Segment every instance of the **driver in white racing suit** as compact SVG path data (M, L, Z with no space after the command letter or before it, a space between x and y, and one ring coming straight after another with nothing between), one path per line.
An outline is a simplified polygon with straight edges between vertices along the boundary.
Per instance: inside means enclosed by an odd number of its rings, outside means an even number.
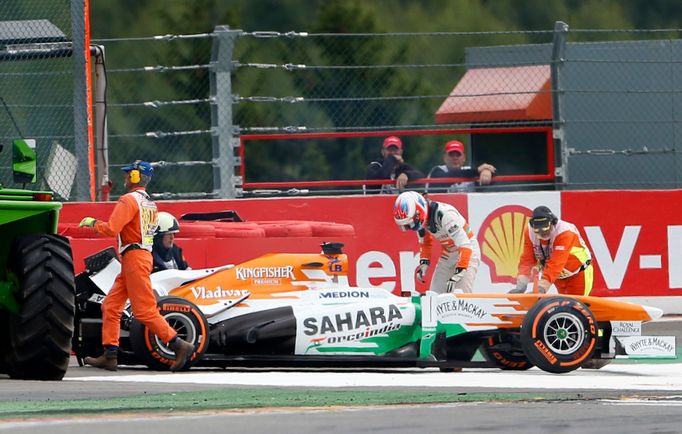
M441 255L432 277L429 289L438 293L451 292L460 292L471 293L480 260L480 248L473 232L464 218L454 206L444 203L430 200L415 191L409 191L400 194L394 203L394 222L403 230L413 230L417 232L420 248L420 262L416 272L416 278L423 283L430 264L432 245L434 237L441 245Z

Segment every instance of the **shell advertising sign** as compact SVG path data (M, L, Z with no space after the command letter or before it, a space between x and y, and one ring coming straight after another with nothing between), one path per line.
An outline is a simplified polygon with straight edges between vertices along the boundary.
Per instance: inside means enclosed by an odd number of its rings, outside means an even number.
M548 206L561 219L561 199L560 192L538 192L533 194L515 193L501 193L469 194L468 199L468 208L469 222L479 242L481 250L481 259L474 288L475 292L487 293L506 292L515 284L519 261L523 246L523 232L527 227L527 222L534 208L541 205Z

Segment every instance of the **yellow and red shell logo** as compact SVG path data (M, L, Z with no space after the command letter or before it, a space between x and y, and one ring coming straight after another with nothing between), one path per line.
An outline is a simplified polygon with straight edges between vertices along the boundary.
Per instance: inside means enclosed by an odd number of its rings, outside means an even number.
M481 249L482 260L490 269L491 283L515 283L520 259L523 248L523 235L527 227L529 218L532 213L528 208L517 205L509 205L497 209L487 216L480 228L478 238Z

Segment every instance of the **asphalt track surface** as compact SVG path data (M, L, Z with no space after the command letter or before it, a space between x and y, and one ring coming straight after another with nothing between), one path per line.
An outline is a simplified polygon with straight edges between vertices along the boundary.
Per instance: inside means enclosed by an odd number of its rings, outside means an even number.
M508 433L605 433L675 433L682 432L682 363L624 363L616 362L597 370L582 369L563 375L546 373L536 368L520 372L485 369L466 369L460 373L446 373L433 369L331 370L194 369L178 374L152 372L142 368L123 368L116 372L106 372L89 367L71 366L62 382L15 381L0 376L0 432L31 433L134 433L152 430L162 433L322 433L374 432L405 433L477 432ZM658 325L654 334L680 334L680 322L666 322Z

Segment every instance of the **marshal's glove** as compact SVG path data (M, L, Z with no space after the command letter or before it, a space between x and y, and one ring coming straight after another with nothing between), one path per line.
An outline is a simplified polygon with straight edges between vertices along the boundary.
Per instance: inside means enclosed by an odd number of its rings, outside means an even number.
M464 275L466 268L460 267L456 267L454 273L451 277L446 284L446 293L453 293L456 288L456 286L460 281Z
M541 278L538 284L538 289L540 293L547 293L549 289L552 284L547 280Z
M526 286L518 286L518 285L507 292L510 294L518 294L525 293L526 289Z
M510 290L508 293L512 294L516 294L525 293L527 286L529 282L529 278L526 276L519 276L517 279L516 287Z
M430 259L420 259L419 265L417 269L415 274L417 279L422 283L426 282L425 281L425 277L427 273L430 263Z
M94 227L96 222L96 219L91 217L86 217L82 219L78 227Z

